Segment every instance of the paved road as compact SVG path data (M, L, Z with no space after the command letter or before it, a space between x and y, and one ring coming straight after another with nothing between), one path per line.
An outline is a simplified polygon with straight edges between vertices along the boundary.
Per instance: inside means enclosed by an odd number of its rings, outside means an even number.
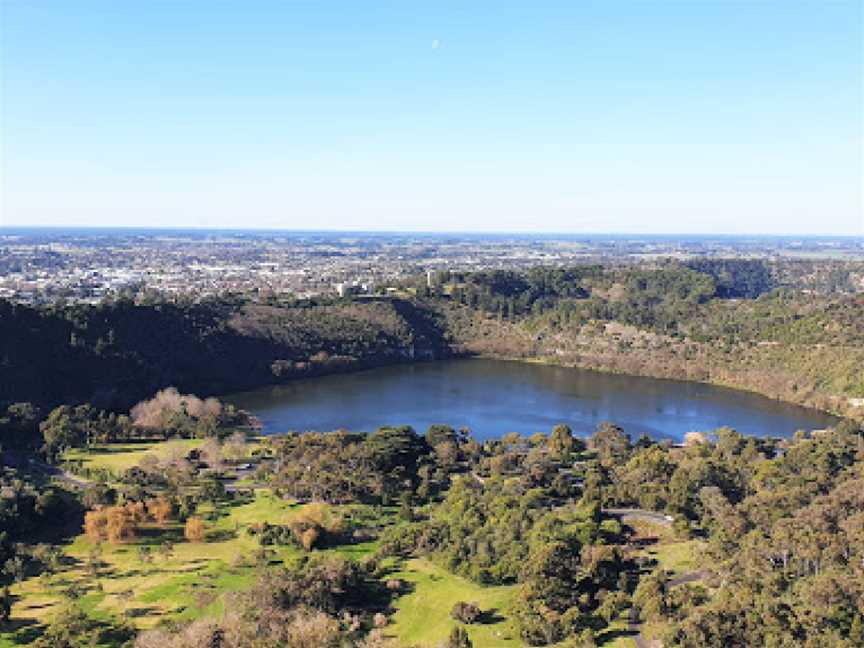
M659 512L634 508L604 508L602 513L617 517L638 519L670 527L674 521L674 517Z
M670 580L667 584L667 587L675 587L682 584L699 581L707 577L710 573L706 570L702 570L688 573Z
M44 477L58 479L71 485L83 488L88 485L91 481L63 470L58 467L38 460L30 456L10 451L4 451L4 460L13 466L23 470L41 474Z

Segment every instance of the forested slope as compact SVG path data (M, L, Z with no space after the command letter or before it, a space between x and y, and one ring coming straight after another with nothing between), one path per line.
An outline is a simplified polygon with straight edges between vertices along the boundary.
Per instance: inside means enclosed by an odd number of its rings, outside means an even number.
M292 377L404 361L419 357L439 357L447 354L447 348L430 312L412 303L395 301L258 303L238 300L213 300L196 303L165 302L144 304L124 300L92 306L78 305L38 309L0 301L0 403L27 401L46 406L61 403L91 402L100 406L124 409L170 384L185 392L215 394L250 388Z
M751 390L772 397L864 418L864 407L854 405L864 392L864 296L772 288L763 275L747 265L735 281L717 271L718 278L679 264L665 264L652 268L604 268L589 266L564 269L534 269L524 274L504 272L478 273L454 277L445 287L450 297L437 300L454 344L459 351L486 355L544 359L555 363L618 372L710 382Z
M22 401L44 406L88 402L119 411L171 384L184 392L211 395L256 387L297 377L458 354L472 354L528 358L609 371L711 382L752 390L772 397L864 418L864 371L864 296L823 287L818 290L779 287L778 272L752 260L690 263L665 262L636 266L578 266L566 268L534 268L526 272L496 271L446 274L433 292L423 282L400 293L417 297L261 301L251 296L183 302L118 300L97 305L69 305L36 309L0 301L0 406ZM820 274L810 269L798 282L809 287Z

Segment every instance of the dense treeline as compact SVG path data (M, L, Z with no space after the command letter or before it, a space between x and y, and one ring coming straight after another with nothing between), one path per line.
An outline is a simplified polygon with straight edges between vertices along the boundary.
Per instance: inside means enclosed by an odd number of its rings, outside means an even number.
M589 439L576 439L565 425L526 438L515 433L480 443L467 432L436 424L420 435L409 427L382 428L371 434L325 433L289 434L264 440L256 449L254 478L283 497L310 503L284 524L253 523L246 530L258 543L256 584L226 601L224 616L139 635L136 646L244 646L253 635L260 646L397 646L377 629L386 626L390 602L404 590L402 582L388 578L387 563L422 555L450 572L484 585L513 585L514 591L506 612L516 634L528 645L592 646L629 607L669 646L858 646L864 633L864 430L848 420L833 429L783 440L747 438L730 429L689 435L682 447L630 436L616 424L603 423ZM187 542L203 543L219 508L250 501L242 489L226 490L222 480L251 456L242 433L221 441L213 436L196 449L146 458L108 483L93 481L83 492L85 534L98 544L124 544L179 522ZM81 515L64 494L8 480L3 485L3 523L20 535L4 538L6 582L58 565L61 556L45 545L23 545L54 524L61 513ZM674 517L673 532L681 538L700 538L699 570L692 584L678 586L640 557L639 536L614 511L636 507ZM109 632L123 638L135 634L128 625L94 621L72 598L43 632L40 645L71 645ZM377 550L359 563L323 553L330 548L377 539ZM304 552L298 562L272 566L267 549L288 544ZM461 624L477 623L485 612L465 601L453 609ZM467 635L457 627L448 646L469 646ZM380 517L383 505L398 504L398 517ZM143 565L154 558L148 547L138 550ZM163 542L157 551L170 556L172 542ZM99 574L98 557L92 559L94 574Z
M196 302L118 299L97 305L61 305L37 308L0 302L0 409L19 403L47 412L56 404L92 403L99 408L125 412L132 404L172 384L182 391L210 395L260 386L296 377L465 352L517 356L547 356L586 367L725 383L824 408L847 412L846 397L864 397L864 375L855 369L864 359L864 299L839 293L818 294L789 290L785 285L808 285L849 268L828 262L772 265L757 261L709 259L633 266L536 267L526 271L443 272L437 291L419 290L419 298L332 300L213 298ZM0 426L21 428L24 419L14 414L0 415ZM778 268L797 279L784 279Z
M456 348L469 353L515 357L543 357L553 362L611 371L718 383L752 390L777 398L864 418L864 406L849 400L864 397L864 299L859 295L835 292L805 292L784 287L773 268L756 261L702 260L685 264L666 261L651 266L536 268L525 274L499 271L446 276L438 302L447 318L447 330ZM812 264L806 264L808 282L823 275L811 276Z
M673 646L858 646L864 639L864 438L862 431L847 422L832 432L798 440L766 456L765 449L732 433L725 433L715 445L696 444L670 463L674 466L673 478L666 482L661 475L650 482L654 488L667 492L671 508L682 508L708 536L703 562L713 575L691 598L677 596L659 580L650 597L650 616L671 621L665 642ZM683 490L693 501L691 505L672 505L675 490ZM692 481L698 474L713 474L715 479ZM684 479L675 479L681 469L691 474ZM622 472L635 469L632 457Z
M92 306L83 304L36 308L0 301L0 404L27 402L42 406L90 402L99 407L123 410L170 384L185 392L212 394L239 390L302 375L444 355L447 349L432 313L412 303L395 301L258 303L226 298L191 303L171 302L139 303L124 299Z
M80 523L82 508L71 493L59 487L44 484L14 469L0 467L0 585L5 586L15 580L21 580L29 573L55 561L57 553L45 549L49 546L38 542L58 541L63 534Z
M274 439L273 446L277 468L272 476L273 483L292 497L305 501L312 500L334 503L359 502L371 502L385 504L397 501L401 494L411 494L418 490L428 497L431 491L430 483L436 473L434 456L429 443L409 427L382 428L371 434L319 433L290 434Z

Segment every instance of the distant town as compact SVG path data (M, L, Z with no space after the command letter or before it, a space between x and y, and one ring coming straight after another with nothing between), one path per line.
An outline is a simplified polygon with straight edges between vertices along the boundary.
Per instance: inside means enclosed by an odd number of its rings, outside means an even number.
M641 263L693 257L826 260L843 269L853 268L849 285L839 287L852 292L864 292L864 239L856 237L769 237L626 235L604 235L393 233L55 228L0 228L0 297L23 303L43 303L61 300L95 303L112 294L135 294L152 291L167 295L205 296L225 293L292 294L301 299L320 295L383 294L407 278L426 275L431 286L440 272L521 268L582 263Z

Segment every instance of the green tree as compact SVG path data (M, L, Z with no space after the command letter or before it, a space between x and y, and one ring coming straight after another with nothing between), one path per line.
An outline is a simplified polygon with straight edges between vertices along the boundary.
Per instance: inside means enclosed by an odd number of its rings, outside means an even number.
M569 455L574 450L574 440L571 428L563 424L559 424L554 427L548 443L550 451L559 457L563 458Z
M470 639L467 632L464 628L457 626L452 629L447 642L447 648L473 648L473 644Z

